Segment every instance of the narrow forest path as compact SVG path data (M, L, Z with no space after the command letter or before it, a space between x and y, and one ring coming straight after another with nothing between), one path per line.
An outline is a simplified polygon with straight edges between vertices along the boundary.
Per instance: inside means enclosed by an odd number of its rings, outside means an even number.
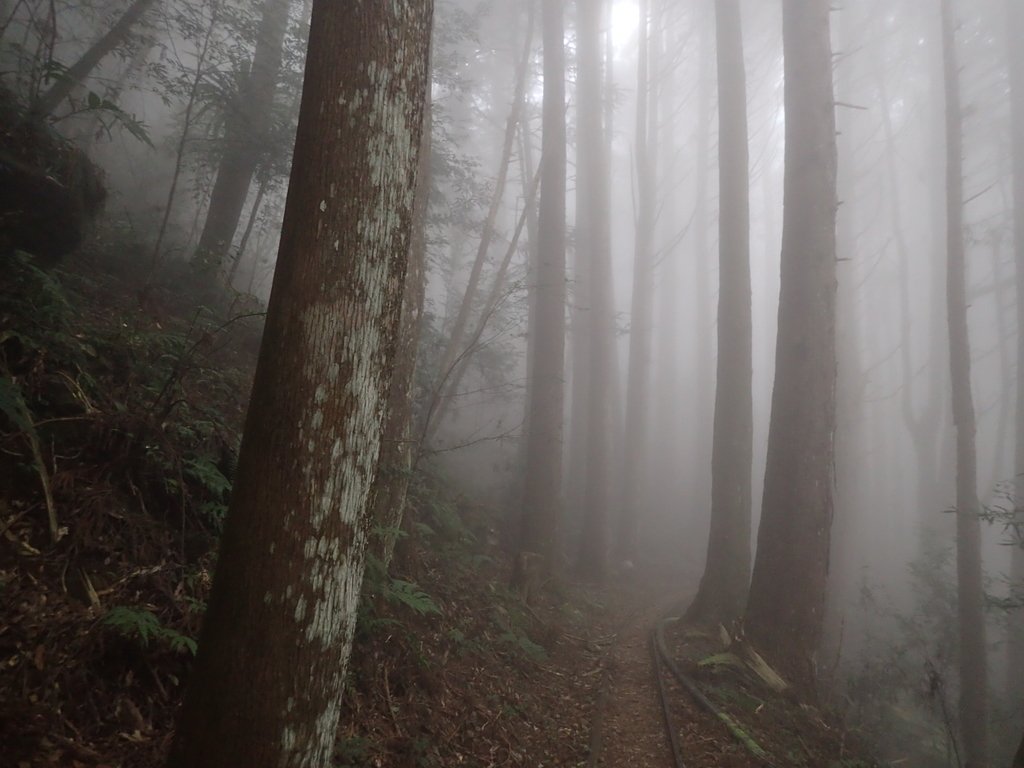
M614 589L615 600L621 602L619 627L605 653L604 678L598 689L591 735L589 768L676 768L659 691L658 675L652 653L652 632L666 616L678 616L689 604L690 594L680 597L678 583L667 583L652 574L646 574L627 587ZM660 676L681 759L687 768L759 768L773 763L758 760L739 744L718 719L697 705L690 694L681 687L662 662ZM674 648L669 651L674 654L680 649ZM794 761L793 765L809 765Z
M625 768L640 766L674 768L658 695L657 683L650 650L650 633L656 622L672 607L672 603L662 601L656 604L640 607L627 616L615 640L609 649L605 669L605 677L599 693L592 734L590 768Z

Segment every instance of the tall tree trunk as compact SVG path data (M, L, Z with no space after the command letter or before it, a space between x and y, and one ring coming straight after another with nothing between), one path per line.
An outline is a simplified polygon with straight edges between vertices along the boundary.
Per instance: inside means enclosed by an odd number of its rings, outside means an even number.
M282 63L284 40L288 22L289 0L264 0L252 63L225 121L224 152L219 165L196 255L198 267L216 273L230 249L259 159L271 127L274 101Z
M586 474L581 537L580 570L586 577L602 579L607 569L611 485L612 407L611 386L614 373L614 350L615 338L610 240L610 196L608 159L602 122L601 26L604 0L578 0L577 35L578 55L577 244L578 262L586 264L590 287L590 305L587 317L590 345L588 366Z
M430 165L432 149L432 102L428 88L419 155L411 239L396 346L394 372L390 387L379 459L370 499L370 517L377 532L370 546L371 553L379 559L386 571L390 565L403 519L407 494L418 450L413 421L413 391L425 299L427 250L427 217L431 185Z
M234 489L209 605L169 764L175 768L222 768L229 765L327 768L330 764L362 576L369 518L367 501L376 465L391 372L411 230L417 160L427 84L432 1L344 4L315 0L304 90L277 268Z
M37 117L44 117L51 114L72 91L84 82L103 59L125 40L132 29L142 18L156 0L135 0L132 4L111 28L85 52L79 60L67 68L50 88L36 99L31 108L31 113Z
M707 14L699 13L698 105L697 109L694 232L694 303L696 319L694 374L696 380L693 416L695 421L690 440L690 454L699 470L692 475L694 506L702 516L709 508L710 497L706 471L709 447L713 444L714 383L712 373L716 362L712 339L715 332L713 309L714 286L711 276L712 256L708 242L711 203L710 188L712 145L712 117L714 106L713 32Z
M867 507L864 454L867 434L864 389L866 381L862 350L862 314L859 308L864 258L858 254L859 219L863 213L857 185L861 174L854 161L855 151L862 140L859 129L861 110L837 109L838 198L840 203L837 215L837 306L836 336L838 369L841 373L837 380L836 477L835 518L832 529L832 547L825 632L825 651L839 649L842 644L846 611L855 603L861 569L867 550L863 544L866 525L864 511ZM861 97L856 85L862 80L857 51L867 30L862 9L845 6L836 17L836 96L841 103L855 104Z
M967 768L985 768L988 764L986 655L979 512L977 490L976 427L971 385L971 366L967 311L963 207L962 133L960 89L952 4L951 0L941 0L945 94L947 229L947 302L953 421L956 429L956 499L957 581L960 691L959 710L961 733Z
M543 126L541 165L541 196L538 226L538 243L536 327L528 330L534 337L534 357L527 417L527 445L526 470L519 550L540 555L547 569L557 569L558 533L561 510L562 450L564 390L563 384L565 332L565 258L566 156L564 14L562 0L542 0L544 65Z
M1011 106L1012 110L1014 258L1016 274L1017 312L1017 372L1015 438L1015 520L1024 525L1024 57L1017 46L1024 37L1024 6L1017 0L1008 0L1008 45ZM1024 680L1024 606L1011 613L1008 640L1009 666L1008 680L1013 703L1019 704L1024 700L1019 681ZM1013 547L1011 565L1011 580L1024 594L1024 547ZM1024 743L1018 759L1024 760Z
M928 211L930 235L928 327L929 331L927 393L919 423L922 428L912 437L916 442L915 451L929 460L918 480L918 494L921 498L919 555L926 559L939 557L952 543L955 523L945 512L955 492L955 484L948 469L955 460L955 442L952 426L949 376L945 257L946 252L945 141L944 69L941 19L937 19L932 3L921 3L918 23L927 30L929 83L928 113L929 139L928 155L930 172L928 188Z
M719 110L719 176L720 180L718 350L713 446L711 527L704 575L690 614L695 618L717 621L730 621L742 615L750 573L751 488L753 427L752 404L752 335L749 245L749 184L746 92L741 15L738 0L716 0L716 14Z
M649 0L640 0L639 9L635 153L637 205L626 408L626 423L623 450L624 468L622 498L615 555L621 561L635 561L636 554L648 428L648 405L650 382L654 281L653 237L656 189L651 145L654 132L650 128L651 102L649 46L650 38L650 19Z
M746 617L748 635L778 668L800 686L811 687L815 678L813 659L820 640L828 572L830 531L833 509L836 360L835 339L836 268L836 141L828 0L783 0L783 35L785 66L785 173L781 287L774 387L761 521Z

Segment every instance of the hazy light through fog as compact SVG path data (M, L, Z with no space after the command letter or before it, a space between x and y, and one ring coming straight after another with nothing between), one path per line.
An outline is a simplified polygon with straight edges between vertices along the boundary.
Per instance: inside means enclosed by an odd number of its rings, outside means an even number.
M613 42L616 51L625 49L635 38L638 26L639 6L637 2L615 2L612 6L611 18Z

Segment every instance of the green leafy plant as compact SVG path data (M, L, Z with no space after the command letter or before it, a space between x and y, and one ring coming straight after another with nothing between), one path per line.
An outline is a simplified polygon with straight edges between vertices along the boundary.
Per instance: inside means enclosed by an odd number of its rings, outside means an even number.
M419 588L415 583L399 579L393 578L388 581L383 592L385 599L405 605L421 615L434 614L440 615L441 611L433 599Z
M183 473L203 486L215 499L222 500L231 490L231 483L214 463L206 457L193 457L185 461L183 465Z
M189 652L194 656L198 648L195 640L163 625L154 613L149 610L118 606L111 609L103 619L104 624L123 636L138 641L143 648L148 647L151 640L163 642L176 652Z

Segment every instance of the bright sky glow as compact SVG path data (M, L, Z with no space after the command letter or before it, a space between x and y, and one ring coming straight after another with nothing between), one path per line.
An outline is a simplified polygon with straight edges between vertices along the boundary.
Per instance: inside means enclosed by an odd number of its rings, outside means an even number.
M629 45L635 38L638 26L639 5L635 0L615 0L612 5L611 17L613 44L617 51L622 49Z

